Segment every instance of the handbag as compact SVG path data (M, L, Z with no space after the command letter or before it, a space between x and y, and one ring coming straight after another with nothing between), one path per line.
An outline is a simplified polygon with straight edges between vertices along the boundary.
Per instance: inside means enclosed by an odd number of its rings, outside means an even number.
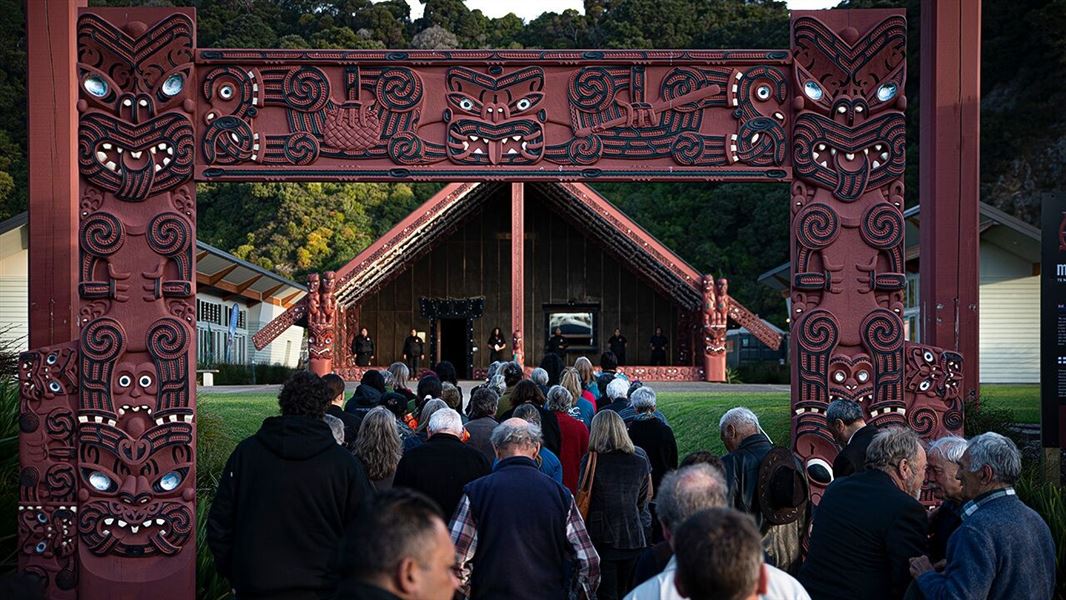
M575 498L576 505L583 519L587 519L589 511L591 497L593 484L597 462L597 453L590 450L587 466L579 482L578 489Z

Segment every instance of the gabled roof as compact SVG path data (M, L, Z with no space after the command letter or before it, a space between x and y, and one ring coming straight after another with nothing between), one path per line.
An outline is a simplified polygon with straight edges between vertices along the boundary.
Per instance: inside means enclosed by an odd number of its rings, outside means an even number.
M1040 248L1041 232L1038 228L983 202L978 202L979 216L978 230L983 242L990 242L1034 263L1040 262ZM920 204L904 210L903 215L906 225L905 249L907 262L917 258L919 254ZM759 275L758 281L775 289L787 290L790 286L790 263L786 262Z
M557 211L576 222L582 223L582 227L655 289L689 311L699 311L702 303L702 275L592 188L580 183L531 183L527 190L537 193ZM467 217L475 212L506 183L450 183L336 272L336 297L340 305L349 306L374 293L429 251L441 240L451 234ZM261 349L289 326L300 323L306 315L306 301L300 300L253 338L256 347ZM739 310L750 313L734 300Z

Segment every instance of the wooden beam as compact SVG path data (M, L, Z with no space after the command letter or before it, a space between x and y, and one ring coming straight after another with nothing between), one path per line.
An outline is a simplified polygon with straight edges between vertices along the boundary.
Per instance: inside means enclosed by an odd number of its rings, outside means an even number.
M236 269L241 266L238 264L234 264L219 271L214 274L207 276L207 285L214 285L222 280L227 275Z
M77 144L78 127L76 106L79 84L76 75L76 21L78 9L87 5L87 0L36 0L26 3L28 72L26 84L28 96L29 311L29 348L35 348L68 342L78 337L78 240L79 220Z
M201 252L197 254L196 259L197 262L201 261L210 253L206 251L201 251Z
M239 284L235 285L235 292L239 293L243 293L247 289L261 279L265 275L260 273Z
M302 291L297 291L283 298L281 302L283 306L288 307L292 301L296 299L299 296L305 292Z
M267 289L260 294L263 299L269 298L274 295L277 291L286 286L287 285L283 283Z
M979 393L978 317L979 241L979 108L980 96L981 0L922 0L921 26L920 143L920 181L919 194L921 205L920 303L922 319L921 342L960 352L964 358L963 399L977 401Z
M511 185L511 324L512 335L521 341L522 346L526 345L523 325L524 321L524 183L518 182ZM521 364L524 356L524 347L517 347L511 349Z

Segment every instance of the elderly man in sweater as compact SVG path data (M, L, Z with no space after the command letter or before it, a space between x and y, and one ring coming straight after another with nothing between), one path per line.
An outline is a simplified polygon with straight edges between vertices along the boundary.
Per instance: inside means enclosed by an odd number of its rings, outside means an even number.
M1021 472L1021 456L1013 442L1001 435L989 432L972 438L959 463L958 478L962 484L962 496L969 500L962 508L962 524L952 535L948 543L946 563L942 571L937 571L926 555L911 559L911 572L922 595L928 600L976 598L993 600L1053 598L1056 574L1055 547L1048 527L1038 514L1018 499L1013 486Z

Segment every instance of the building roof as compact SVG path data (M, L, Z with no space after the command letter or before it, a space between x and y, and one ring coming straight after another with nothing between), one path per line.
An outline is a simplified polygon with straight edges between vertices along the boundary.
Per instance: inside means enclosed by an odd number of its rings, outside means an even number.
M202 241L196 240L196 262L198 291L215 293L227 300L239 297L248 302L267 302L287 307L299 300L308 291L305 286L261 267L248 262ZM25 211L0 223L0 238L9 233L21 230L23 242L11 248L10 252L27 250L26 230L29 214ZM0 239L0 252L6 256L8 251Z
M991 243L1017 255L1035 264L1040 262L1040 248L1041 232L1038 228L983 202L979 202L979 230L982 242ZM919 257L920 204L904 210L903 215L906 224L905 247L906 261L911 262ZM790 262L785 262L778 266L759 275L758 281L774 289L783 290L790 290Z
M287 307L299 300L308 291L305 286L266 269L243 260L233 255L204 242L197 240L197 279L198 291L218 290L225 300L239 297L252 302L267 302Z
M582 228L659 292L687 310L699 311L702 304L702 274L677 255L589 186L579 183L533 183L527 184L527 194L536 193L553 208L573 221L583 223ZM351 306L377 291L454 231L463 220L474 213L497 192L508 187L506 183L450 183L336 272L335 294L340 306ZM289 326L300 323L306 316L306 300L293 305L252 339L257 348L262 348ZM755 317L734 299L737 315Z

